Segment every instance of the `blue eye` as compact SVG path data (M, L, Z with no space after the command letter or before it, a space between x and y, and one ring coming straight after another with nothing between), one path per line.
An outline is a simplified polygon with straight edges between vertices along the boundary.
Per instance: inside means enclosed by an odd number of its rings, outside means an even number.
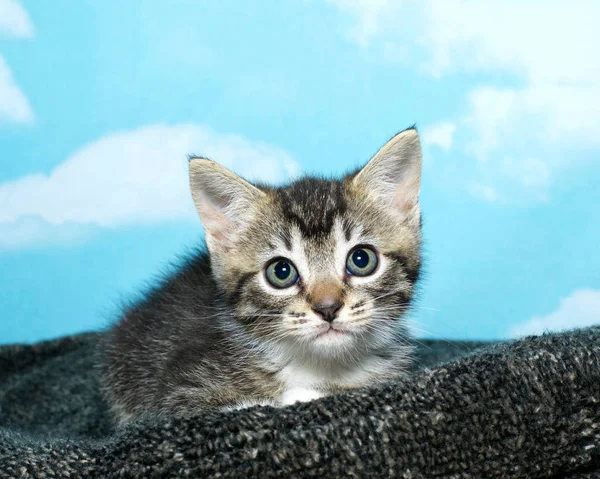
M365 247L358 247L351 251L347 258L346 267L348 273L357 276L368 276L374 272L378 263L377 255L371 248Z
M299 279L298 273L295 267L291 261L284 259L278 259L269 264L265 271L268 282L273 286L279 289L287 288L295 284Z

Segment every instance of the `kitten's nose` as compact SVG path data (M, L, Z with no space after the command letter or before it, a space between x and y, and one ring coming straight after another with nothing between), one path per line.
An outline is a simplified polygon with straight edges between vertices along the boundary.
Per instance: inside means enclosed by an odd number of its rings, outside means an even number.
M311 308L327 322L332 322L337 316L339 311L343 305L341 302L333 301L335 302L329 302L315 305Z

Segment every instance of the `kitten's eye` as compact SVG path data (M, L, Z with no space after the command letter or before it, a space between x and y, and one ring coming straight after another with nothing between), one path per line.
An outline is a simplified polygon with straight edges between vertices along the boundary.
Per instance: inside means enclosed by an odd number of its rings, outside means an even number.
M266 277L270 284L276 288L283 289L292 286L299 280L299 276L297 270L291 262L285 259L279 259L272 262L266 269Z
M347 258L346 267L348 273L357 276L368 276L374 272L378 263L377 254L372 249L365 247L358 247L351 251Z

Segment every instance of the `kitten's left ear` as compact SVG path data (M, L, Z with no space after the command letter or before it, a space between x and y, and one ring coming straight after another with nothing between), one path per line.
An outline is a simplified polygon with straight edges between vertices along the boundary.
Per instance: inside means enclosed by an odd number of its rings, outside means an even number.
M422 160L421 148L418 134L415 128L410 128L399 133L381 148L367 164L352 179L353 186L365 192L377 201L383 202L402 218L419 217L419 206L418 199L420 191Z

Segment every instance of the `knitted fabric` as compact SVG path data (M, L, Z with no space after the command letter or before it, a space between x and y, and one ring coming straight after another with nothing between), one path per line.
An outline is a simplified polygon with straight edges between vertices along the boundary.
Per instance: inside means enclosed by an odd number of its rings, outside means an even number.
M600 328L597 327L497 344L421 341L411 377L373 387L279 409L260 407L224 413L200 414L191 418L145 417L123 428L115 429L99 391L98 345L102 334L89 333L31 345L0 346L0 477L349 477L473 477L480 478L545 477L600 478Z

